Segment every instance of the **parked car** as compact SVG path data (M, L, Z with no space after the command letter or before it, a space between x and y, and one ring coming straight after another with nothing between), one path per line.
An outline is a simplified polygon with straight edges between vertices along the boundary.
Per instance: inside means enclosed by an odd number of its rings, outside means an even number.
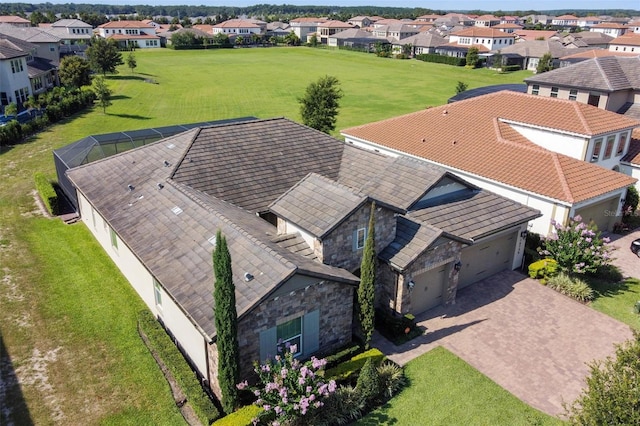
M639 257L640 257L640 238L635 240L631 243L631 248L630 246L631 251Z

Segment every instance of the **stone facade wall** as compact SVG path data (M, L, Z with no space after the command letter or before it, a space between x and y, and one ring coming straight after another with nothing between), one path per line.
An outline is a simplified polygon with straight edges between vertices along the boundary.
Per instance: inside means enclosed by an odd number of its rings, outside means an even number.
M238 323L238 342L240 350L240 376L242 380L252 376L253 368L253 362L260 359L260 332L292 319L309 313L316 310L320 310L319 327L319 351L324 352L333 350L350 342L352 334L352 322L353 302L355 287L328 281L321 281L304 289L292 292L275 300L273 298L265 301L252 311ZM215 344L210 344L208 350L210 387L217 396L220 392L217 377L217 348Z
M371 208L369 203L365 203L321 241L317 240L313 248L317 256L323 263L353 271L359 268L362 260L363 249L353 250L353 241L355 230L368 227ZM393 211L379 206L374 213L375 226L376 253L380 252L395 239L396 231L396 218Z
M461 243L452 240L422 253L403 273L394 272L386 263L380 263L378 267L378 277L379 289L377 290L378 306L387 307L399 313L404 314L411 312L411 296L407 284L414 276L438 266L449 263L447 270L448 275L443 296L444 304L454 303L458 282L458 273L452 265L459 260L462 247Z

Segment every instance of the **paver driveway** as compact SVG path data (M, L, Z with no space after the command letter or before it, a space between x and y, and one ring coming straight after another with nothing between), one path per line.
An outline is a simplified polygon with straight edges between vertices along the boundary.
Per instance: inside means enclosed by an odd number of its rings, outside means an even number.
M375 333L373 343L398 364L403 364L440 344L447 348L526 403L551 415L561 415L564 411L562 401L571 402L579 395L589 371L586 363L614 354L614 345L632 337L628 326L556 292L514 271L506 271L467 287L458 293L455 305L438 307L427 312L417 320L428 329L426 334L401 346L395 346Z
M611 240L611 245L617 248L613 253L614 261L613 263L620 269L625 277L633 277L640 278L640 257L630 251L630 246L632 241L640 237L640 229L623 236L615 234L608 234L608 236Z

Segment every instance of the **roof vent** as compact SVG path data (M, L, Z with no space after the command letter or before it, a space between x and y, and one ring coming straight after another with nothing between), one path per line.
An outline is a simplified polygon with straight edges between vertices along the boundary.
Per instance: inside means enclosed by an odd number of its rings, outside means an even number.
M165 167L169 167L170 165L169 161L166 160L165 159L163 163Z
M423 137L421 141L424 143L425 141L426 143L426 138Z
M453 140L452 145L456 145L457 143L457 141L455 140Z
M245 272L244 275L244 279L247 283L248 282L252 280L253 280L254 276L251 274L247 272Z
M216 244L216 237L215 235L211 237L208 240L209 243L213 246L217 245Z
M161 183L157 183L157 188L160 190L164 188L164 185Z
M176 206L175 206L170 210L176 215L178 215L182 213L183 211L180 207Z
M175 148L175 144L171 143L170 143L166 145L167 147L167 148L171 149Z
M447 115L448 113L449 112L445 109L442 114L443 115Z
M127 187L129 191L132 191L136 188L133 185L129 184L128 183Z

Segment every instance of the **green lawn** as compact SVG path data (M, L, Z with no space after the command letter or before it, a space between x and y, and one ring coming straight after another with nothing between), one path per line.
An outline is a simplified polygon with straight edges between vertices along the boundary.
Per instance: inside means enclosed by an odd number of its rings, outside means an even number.
M136 52L138 67L133 74L123 65L120 75L107 77L115 99L104 115L100 109L87 111L54 126L25 143L0 151L0 344L2 377L16 369L23 384L7 389L6 398L14 413L0 420L20 424L178 424L182 422L165 381L136 333L135 314L144 305L82 224L64 225L59 221L42 218L33 200L33 172L40 171L55 179L52 150L92 134L252 115L262 118L284 116L299 121L297 99L310 82L327 73L340 79L344 93L337 129L390 117L441 103L454 94L457 81L466 82L470 88L491 84L520 82L531 73L524 72L501 75L489 70L472 70L419 62L382 59L361 53L300 48L273 48L174 52L162 49ZM158 84L144 81L153 78Z
M591 304L593 308L620 321L625 323L640 332L640 316L634 312L634 306L636 302L640 301L640 279L636 278L629 278L618 284L611 284L599 282L592 285L596 291L597 297Z
M564 423L530 407L511 394L443 347L438 347L415 359L406 364L405 373L410 385L385 405L356 423L359 426L371 426L383 424L400 426L407 425L508 425L512 426L525 425L556 425Z

